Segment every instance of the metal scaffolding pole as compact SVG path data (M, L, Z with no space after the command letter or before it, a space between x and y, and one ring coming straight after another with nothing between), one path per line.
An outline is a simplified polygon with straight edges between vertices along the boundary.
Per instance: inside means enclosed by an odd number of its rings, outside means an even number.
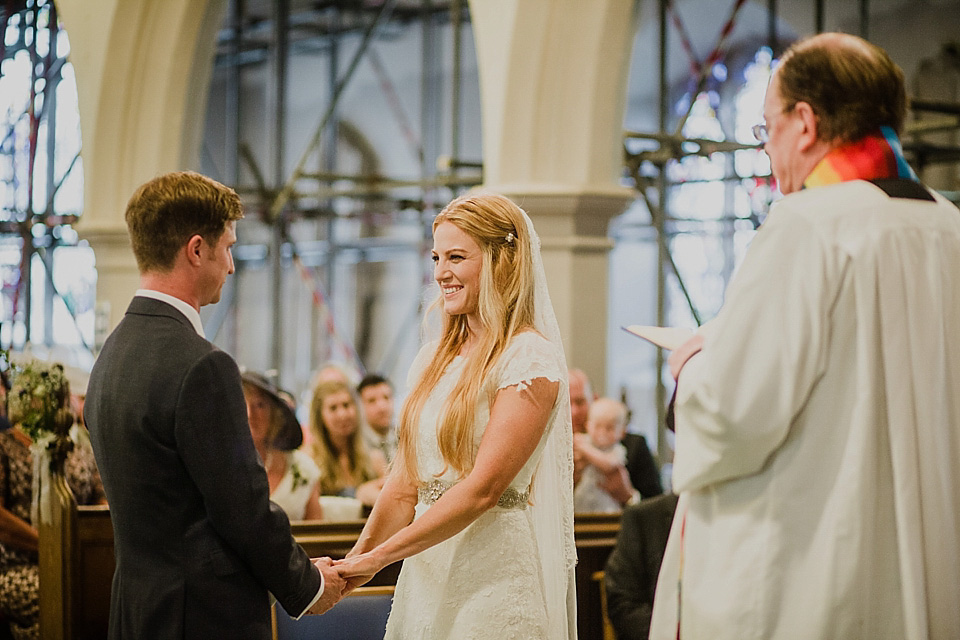
M768 44L774 57L778 56L779 48L777 22L777 0L768 0Z
M703 61L699 60L688 41L683 42L690 56L693 85L688 108L670 132L669 113L669 88L667 76L668 50L667 14L673 11L673 18L682 39L686 38L682 22L671 6L670 0L659 0L659 75L658 132L653 134L625 132L625 137L652 140L658 142L658 150L635 153L627 152L627 166L650 213L658 244L657 277L657 324L661 326L668 324L666 278L672 272L697 324L701 324L701 318L671 253L669 228L669 183L667 179L667 167L669 162L691 155L709 156L713 153L755 148L755 145L745 145L733 142L688 138L683 135L684 126L700 93L705 89L714 65L724 59L727 41L733 31L738 13L745 4L744 0L735 0L729 17L720 30L715 46ZM667 443L665 423L667 396L663 375L666 361L663 349L657 348L655 401L658 426L657 452L662 463L670 459L670 449ZM771 0L771 11L774 15L770 19L771 41L776 39L775 1ZM654 178L642 175L641 168L644 162L652 164L657 172ZM656 203L649 194L651 188L656 190Z
M331 294L334 290L337 255L337 229L333 216L327 216L323 223L329 248L324 257L324 281L323 290L328 293L328 305L325 311L329 314L333 313ZM334 172L336 168L338 147L338 119L337 100L333 100L326 120L326 144L322 167L327 171ZM338 96L337 83L340 73L340 39L339 28L340 12L332 18L332 32L330 37L329 56L328 87L331 96ZM314 370L332 355L332 334L325 337L319 335L321 325L320 321L321 309L314 306L314 329L315 345L324 344L325 352L322 358L315 358L318 354L314 353L315 360L311 365ZM333 200L333 195L320 199L329 206Z
M274 184L278 190L283 185L284 174L286 120L285 116L287 83L289 0L275 0L274 9L274 45L271 60L272 73L273 121L273 156ZM270 217L268 222L272 224L271 260L272 270L272 302L271 369L280 372L283 358L283 269L281 253L284 235L284 207L280 206Z
M451 84L451 170L457 172L460 157L460 121L461 109L460 102L461 94L462 46L463 0L453 0L451 7L451 26L453 33L453 64Z
M47 138L46 143L46 175L47 205L43 213L44 217L48 219L53 213L52 206L56 190L55 159L56 155L57 89L60 77L59 70L53 71L58 38L58 31L55 8L51 5L48 22L49 48L44 64L46 82L44 88L44 110L47 116L46 127ZM51 347L54 343L53 324L54 303L56 294L53 284L55 249L57 242L53 227L48 225L45 233L47 249L41 256L49 277L44 283L44 344Z
M65 58L60 57L58 50L61 39L56 9L52 1L39 0L29 3L8 3L0 11L0 61L12 60L18 56L29 58L29 74L24 85L23 108L21 112L10 111L4 117L6 128L0 132L0 154L5 170L0 179L4 185L3 219L0 223L0 234L19 239L18 275L9 317L0 319L0 324L8 321L7 347L22 348L28 342L37 341L51 347L57 338L53 323L57 297L61 299L76 324L77 319L73 309L57 288L53 278L56 250L63 242L59 226L76 222L76 216L57 215L55 206L57 193L74 168L80 154L76 154L58 179L57 150L61 144L57 129L57 97ZM38 255L44 272L33 279L33 255ZM17 64L3 64L0 73L17 68ZM33 234L42 224L42 233ZM81 333L80 344L87 345ZM35 289L39 296L34 300Z
M233 0L231 17L233 28L233 36L230 42L230 55L232 59L232 63L229 68L227 82L225 114L227 141L226 148L233 148L233 153L226 153L226 161L224 175L236 185L241 184L241 155L240 151L242 138L241 112L242 106L241 96L243 75L242 66L240 62L243 50L243 35L245 15L245 0Z
M296 183L303 175L306 163L318 145L327 123L336 109L343 91L351 79L362 57L381 26L388 21L396 0L386 0L380 8L375 18L365 31L361 42L342 78L337 81L330 103L290 177L282 187L271 205L269 218L274 219L290 200Z
M330 57L329 74L331 98L296 167L281 186L279 178L263 180L259 166L270 166L243 144L238 155L251 171L236 170L237 190L248 197L252 192L266 211L265 222L283 230L282 240L273 236L269 253L260 245L238 247L237 269L270 263L274 285L287 276L288 256L292 254L296 265L302 245L290 233L289 225L294 218L316 219L317 242L323 243L322 251L307 249L306 260L314 269L297 267L304 279L312 281L314 290L328 292L321 303L313 296L311 334L301 333L297 344L301 351L309 339L311 357L324 357L323 334L333 332L330 344L351 351L350 332L334 329L323 319L333 303L340 309L351 301L338 299L333 277L340 264L389 260L397 242L386 233L381 241L374 237L381 225L416 221L427 237L438 191L477 185L483 178L474 170L482 167L456 159L462 152L462 27L469 18L466 3L422 0L414 13L410 5L388 0L376 6L355 6L337 2L300 9L288 1L287 59L302 52ZM365 166L356 176L337 171L343 149L360 151L363 159L367 150L354 146L354 136L335 129L339 102L364 57L370 60L373 72L408 144L418 158L419 176L414 180L385 177ZM422 144L404 116L402 100L371 46L383 31L390 33L413 18L419 22L422 41L420 99ZM275 74L276 60L270 60L256 41L269 33L273 44L280 17L275 9L265 21L235 15L240 8L234 5L234 23L245 26L244 43L224 41L219 60L234 65L272 63L268 71ZM440 127L445 127L440 28L454 23L455 62L451 90L451 172L438 173L437 162L443 137ZM290 310L275 320L287 297L278 293L273 297L275 334L271 364L285 375L292 373L294 362L286 362L278 336L292 319ZM406 340L417 334L403 335L411 325L403 322L403 330L389 338L386 353L393 360ZM361 35L359 45L351 44L348 57L340 66L340 42L350 34ZM241 174L254 178L255 189L239 185ZM391 212L380 211L381 202L391 203ZM421 212L417 219L402 212L413 209ZM418 269L416 289L423 287L422 275ZM313 168L320 143L319 170ZM369 271L360 270L357 279L369 277ZM348 239L360 232L362 243ZM343 220L359 221L359 227Z
M436 174L436 162L439 152L439 133L441 124L439 98L441 94L439 59L440 51L436 26L432 18L432 0L423 0L422 42L421 115L421 142L423 150L423 159L421 165L421 179L425 180ZM432 200L432 194L425 194L428 201Z
M230 43L230 51L233 63L228 70L225 112L227 148L234 151L226 153L225 175L237 186L241 183L242 167L241 163L243 143L242 104L243 70L240 62L244 44L244 29L246 10L246 0L233 0L231 19L233 24L233 37ZM209 321L215 336L227 314L233 319L233 327L237 327L238 312L241 301L241 285L244 279L243 262L236 262L235 267L236 271L234 277L226 281L226 295L229 302L220 322L214 323ZM238 345L237 332L233 331L228 336L230 352L237 353Z
M650 207L651 219L655 227L658 240L657 283L657 326L667 326L666 293L666 264L669 258L669 248L667 244L665 215L668 191L665 163L659 166L656 183L657 187L658 201L655 207ZM669 0L659 0L659 61L658 126L660 135L668 135L668 119L669 91L667 79L667 9ZM664 350L658 346L656 352L656 380L655 397L658 431L657 445L658 457L661 463L671 458L671 452L667 442L666 431L666 406L667 402L666 389L663 378L663 372L666 360Z
M864 39L869 40L869 0L859 0L859 35Z

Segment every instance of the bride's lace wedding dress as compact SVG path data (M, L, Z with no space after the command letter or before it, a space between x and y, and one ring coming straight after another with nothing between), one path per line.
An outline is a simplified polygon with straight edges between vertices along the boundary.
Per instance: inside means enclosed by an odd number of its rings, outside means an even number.
M538 542L534 534L528 493L549 432L549 426L532 455L498 503L457 535L403 561L385 638L396 640L544 639L548 637L546 608ZM420 517L456 479L453 472L446 468L438 449L436 429L444 405L462 371L464 358L456 357L422 408L418 440L418 465L421 483L415 517ZM563 381L566 367L549 341L533 331L520 334L512 340L485 382L480 398L507 387L523 388L536 378ZM432 356L436 343L423 347L411 369L410 378L415 381ZM476 445L477 449L489 418L489 406L481 400L476 413ZM558 393L549 424L565 396Z

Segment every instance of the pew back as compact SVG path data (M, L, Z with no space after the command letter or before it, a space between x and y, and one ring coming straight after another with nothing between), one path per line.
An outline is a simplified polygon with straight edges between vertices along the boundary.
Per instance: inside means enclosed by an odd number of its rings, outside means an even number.
M109 617L110 589L114 570L113 535L108 506L79 506L77 510L77 530L74 553L65 557L74 557L77 593L73 594L73 636L79 640L98 639L106 636ZM602 615L599 588L590 576L602 569L614 544L619 527L619 514L577 514L575 524L575 535L579 559L576 572L579 634L582 640L602 637ZM328 556L341 559L353 547L364 525L363 520L340 522L305 521L291 523L294 536L310 557ZM395 585L401 563L396 563L379 572L367 586L373 587Z

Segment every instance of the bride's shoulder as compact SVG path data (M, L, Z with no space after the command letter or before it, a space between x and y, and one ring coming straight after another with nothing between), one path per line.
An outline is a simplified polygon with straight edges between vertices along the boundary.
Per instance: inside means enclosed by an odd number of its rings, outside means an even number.
M424 343L420 348L417 355L417 359L431 357L436 351L439 346L440 340L438 339L432 339L424 342Z
M417 380L422 372L427 366L431 360L439 345L439 340L430 340L423 344L414 359L408 372L408 377L407 382L408 386L412 386Z
M508 344L506 351L508 352L515 349L526 348L553 349L552 344L541 334L535 328L528 328L514 335Z

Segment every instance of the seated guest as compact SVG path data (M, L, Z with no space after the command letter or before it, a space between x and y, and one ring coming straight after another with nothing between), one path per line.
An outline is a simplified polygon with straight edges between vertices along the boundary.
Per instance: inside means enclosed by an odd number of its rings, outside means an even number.
M392 461L396 453L398 442L393 422L394 412L393 387L386 378L378 374L368 374L362 379L357 388L363 408L365 424L362 431L365 444L370 451L380 451L388 464Z
M246 401L249 426L254 444L266 470L270 489L270 499L284 510L290 520L310 520L321 519L323 515L319 499L319 486L320 470L308 454L298 449L302 442L302 431L293 409L283 397L278 389L267 378L256 372L244 371L241 376L244 395Z
M621 442L626 448L626 474L609 474L604 485L605 489L623 505L631 501L663 494L659 470L644 437L639 434L625 433ZM572 420L574 433L586 433L586 422L593 395L589 379L581 369L570 369L568 373ZM579 484L580 478L587 463L576 446L574 452L574 485Z
M327 361L320 368L315 371L310 382L310 390L316 389L321 384L327 382L341 382L352 387L356 382L356 378L351 376L347 369L343 364L333 361ZM312 448L313 442L313 433L308 424L309 420L303 420L303 441L304 449L308 449Z
M311 453L321 472L320 483L320 494L355 497L368 506L372 506L382 487L386 470L386 461L379 452L368 452L360 433L360 423L357 405L349 386L341 381L321 382L314 390L310 413L313 438Z
M319 385L326 382L342 382L348 385L356 384L356 377L353 377L345 365L334 361L328 361L316 371L311 382L312 387L315 388Z
M590 406L586 427L587 433L574 433L574 449L587 461L580 481L574 490L574 508L576 512L598 512L611 513L620 511L622 504L604 487L605 479L610 475L623 473L626 462L626 449L620 442L625 432L627 412L624 404L609 398L600 398Z
M647 498L661 495L663 491L659 470L643 435L627 432L621 441L626 449L626 467L631 485L637 489L642 498Z
M568 369L568 381L571 410L571 422L574 433L586 433L586 423L590 406L594 398L589 379L581 369Z
M678 499L677 495L668 494L641 501L624 509L616 544L606 563L604 577L607 599L608 615L619 640L647 640L657 579Z
M69 409L69 389L61 366L33 362L15 372L9 409L12 427L0 433L0 618L6 622L13 638L39 638L39 599L38 534L31 512L33 492L33 459L30 447L33 441L26 431L37 428L39 412L53 411L57 429L68 431L75 417ZM95 504L104 502L104 496L91 448L75 445L67 458L65 469L67 482L78 504Z
M571 414L571 421L573 433L586 433L586 422L590 404L593 400L593 394L588 377L582 370L573 368L568 370L568 383ZM574 445L574 469L573 474L574 486L578 485L587 463L581 452Z

